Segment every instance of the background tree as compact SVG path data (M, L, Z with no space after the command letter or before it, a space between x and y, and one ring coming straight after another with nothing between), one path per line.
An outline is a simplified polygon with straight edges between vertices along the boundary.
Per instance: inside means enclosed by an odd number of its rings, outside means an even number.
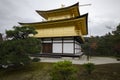
M119 57L120 57L120 24L119 24L116 29L116 30L112 32L114 37L113 39L114 45L113 44L114 48L113 46L115 54L115 55Z
M24 65L28 63L30 63L31 59L29 55L30 54L35 54L40 52L40 40L37 39L33 37L28 36L32 34L35 35L37 33L34 28L28 26L18 27L20 26L16 26L12 29L14 30L10 30L6 31L7 37L11 39L6 40L8 41L3 41L0 45L0 51L1 49L0 56L0 64L5 65L13 64L16 65L22 64Z
M119 24L116 28L116 30L111 33L109 33L103 36L97 37L89 37L85 38L86 42L86 43L82 45L83 50L86 55L89 53L91 54L89 55L96 56L118 56L119 58L120 54L120 26Z
M95 37L91 36L92 37L86 37L85 40L86 41L84 45L83 43L82 46L84 53L88 56L92 56L90 55L96 54L97 42L97 41L99 37ZM88 58L88 60L89 60L89 59Z

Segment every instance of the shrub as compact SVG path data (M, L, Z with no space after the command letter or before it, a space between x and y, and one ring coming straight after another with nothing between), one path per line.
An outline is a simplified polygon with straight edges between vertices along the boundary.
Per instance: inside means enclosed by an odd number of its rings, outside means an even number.
M54 80L75 80L75 75L74 75L76 71L77 71L75 67L73 67L72 62L68 61L62 61L58 62L54 64L50 75L51 75L51 79Z
M40 60L41 59L36 57L31 60L34 62L39 62Z
M95 67L94 63L87 63L83 64L83 65L85 69L88 74L91 74L92 72L95 68Z

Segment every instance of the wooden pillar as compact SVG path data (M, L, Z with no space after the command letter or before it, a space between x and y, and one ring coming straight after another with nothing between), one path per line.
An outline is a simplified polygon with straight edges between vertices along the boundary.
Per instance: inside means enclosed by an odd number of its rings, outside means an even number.
M62 53L63 55L64 46L63 37L62 40Z
M52 54L53 52L53 38L51 38L52 50Z
M43 53L43 43L44 39L41 38L41 53Z
M75 36L73 39L73 52L75 55Z

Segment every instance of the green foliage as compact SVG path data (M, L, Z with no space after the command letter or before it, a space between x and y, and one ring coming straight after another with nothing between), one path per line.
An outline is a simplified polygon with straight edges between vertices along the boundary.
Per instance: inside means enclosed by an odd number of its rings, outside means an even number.
M116 27L118 28L114 31L113 32L114 35L120 35L120 24Z
M115 57L116 56L120 58L120 24L116 27L118 28L114 31L113 32L114 36L113 41L114 42L113 47L115 53Z
M0 58L0 63L4 65L15 63L13 64L17 64L21 62L21 64L24 60L21 59L27 59L29 58L25 55L27 54L22 52L24 51L22 45L21 47L22 43L21 45L22 42L21 41L17 41L13 40L15 41L11 40L7 40L9 41L5 41L1 44L1 48L0 49L1 49Z
M6 40L6 41L4 41L2 43L0 43L0 50L2 51L0 52L0 64L2 64L2 65L10 65L10 64L14 64L14 65L22 64L24 65L27 64L31 62L31 60L29 54L35 54L35 53L39 53L40 52L40 40L36 39L36 38L30 37L28 36L29 34L28 33L32 34L32 32L29 32L29 27L26 28L24 29L23 27L20 27L20 28L15 28L15 30L13 30L11 31L11 30L10 31L7 31L7 36L9 36L10 38L13 38L11 40ZM17 37L16 36L13 36L17 34L13 34L13 33L16 33L18 31L19 32L19 30L21 31L23 29L23 31L27 31L28 30L28 32L24 32L24 33L27 33L27 36L23 38L23 37L20 38L20 34L19 37L18 36ZM34 34L34 30L33 30L33 34ZM20 28L22 28L21 30ZM18 30L16 31L16 29ZM27 30L24 30L27 29ZM31 29L31 28L30 28ZM8 34L9 33L9 34ZM28 36L28 37L27 36Z
M95 65L92 63L87 63L83 64L83 65L85 69L88 74L91 74L95 68Z
M33 38L28 38L30 39L16 40L11 40L5 41L1 44L0 51L1 49L0 58L0 63L3 64L22 64L20 63L25 64L30 62L30 59L29 54L33 54L41 52L40 51L40 42L39 44L38 40L36 40Z
M34 62L39 62L40 60L41 59L36 57L31 60Z
M114 56L113 52L114 54L113 49L113 44L114 44L112 40L113 38L113 34L112 36L109 32L109 34L107 34L104 36L100 37L98 43L97 42L98 46L98 49L97 47L96 52L103 56Z
M8 38L19 39L23 39L28 38L30 34L34 35L37 34L37 33L33 27L29 26L21 26L23 27L18 26L14 26L13 29L15 30L10 30L6 31L7 36Z
M51 72L51 74L52 80L75 80L75 76L74 75L76 71L76 69L77 68L73 67L72 62L68 61L62 61L55 63Z
M103 36L99 37L98 36L96 37L89 37L85 38L86 42L85 44L82 44L82 47L85 54L88 55L89 52L89 55L96 56L116 56L120 57L120 25L118 25L116 29L116 30L111 33L109 33ZM93 44L94 42L94 46Z
M54 63L49 63L39 62L35 63L37 62L33 63L31 63L31 64L20 67L19 67L16 69L11 68L5 69L0 69L0 80L17 80L15 79L20 80L50 80L51 76L50 78L49 72L50 73ZM84 72L84 67L81 65L75 65L73 66L77 68L77 73L75 73L77 77L77 79L75 80L120 80L120 63L114 63L112 64L106 64L96 65L95 68L96 68L94 72L90 75L85 75L87 74L82 72ZM59 80L61 80L60 78Z

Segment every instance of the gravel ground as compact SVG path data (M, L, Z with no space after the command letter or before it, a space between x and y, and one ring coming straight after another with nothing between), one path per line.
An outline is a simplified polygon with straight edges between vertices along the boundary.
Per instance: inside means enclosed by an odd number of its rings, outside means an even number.
M92 57L88 60L90 61L88 61L86 56L84 55L80 58L81 59L77 58L64 57L62 58L47 58L41 57L40 60L41 58L41 62L55 62L67 60L72 61L73 64L82 64L90 62L96 64L97 65L102 64L115 63L120 63L120 61L118 61L114 58L108 57Z

